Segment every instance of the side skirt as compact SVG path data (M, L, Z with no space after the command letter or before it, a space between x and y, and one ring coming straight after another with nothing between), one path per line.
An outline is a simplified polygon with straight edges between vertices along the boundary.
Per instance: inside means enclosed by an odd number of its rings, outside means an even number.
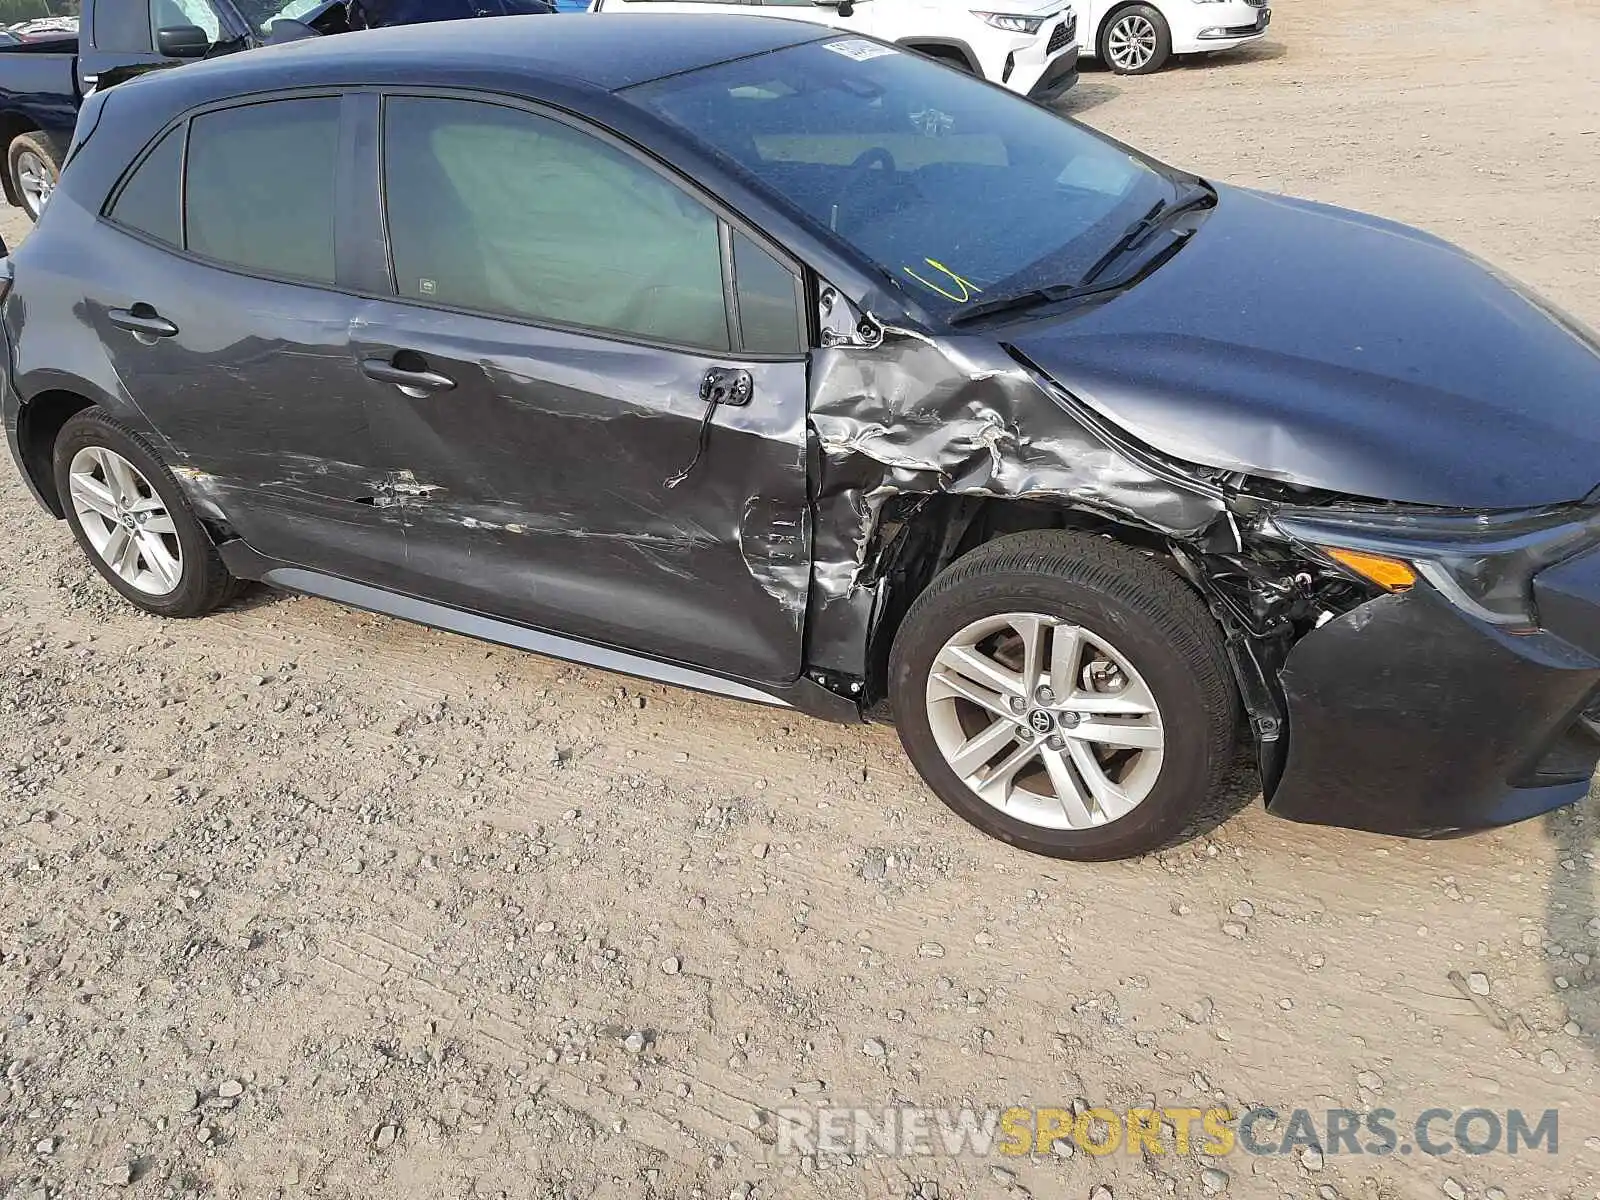
M788 685L760 686L574 639L364 584L265 559L236 539L219 546L219 552L230 570L238 577L256 579L271 586L328 599L345 605L549 657L702 692L775 707L795 709L823 719L844 723L858 723L863 719L858 705L803 677Z

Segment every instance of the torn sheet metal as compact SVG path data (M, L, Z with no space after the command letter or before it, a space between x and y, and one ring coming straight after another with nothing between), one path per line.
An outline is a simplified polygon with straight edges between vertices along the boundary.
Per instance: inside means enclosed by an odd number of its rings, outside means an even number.
M814 353L810 417L821 460L816 512L809 662L814 669L860 675L876 597L871 576L875 542L885 504L898 495L935 494L1038 500L1098 515L1178 539L1197 540L1227 518L1225 501L1217 491L1184 485L1135 461L1076 417L1028 370L988 339L948 337L936 341L913 329L885 328L881 345L835 344Z

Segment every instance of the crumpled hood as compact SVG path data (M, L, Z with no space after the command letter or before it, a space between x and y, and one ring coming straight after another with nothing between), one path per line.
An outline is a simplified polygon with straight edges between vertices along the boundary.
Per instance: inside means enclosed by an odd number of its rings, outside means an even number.
M1461 250L1432 236L1388 221L1323 205L1223 187L1218 205L1186 247L1146 279L1097 309L1017 324L1000 335L1081 400L1142 441L1178 459L1370 498L1463 508L1517 508L1581 499L1600 484L1600 343L1594 333Z

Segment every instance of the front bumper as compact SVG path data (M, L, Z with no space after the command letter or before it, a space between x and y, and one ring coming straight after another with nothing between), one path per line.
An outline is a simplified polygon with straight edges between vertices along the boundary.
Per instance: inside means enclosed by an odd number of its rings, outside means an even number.
M1180 24L1174 25L1172 32L1174 53L1182 54L1228 49L1264 37L1271 23L1272 13L1271 7L1246 3L1242 0L1233 0L1225 4L1192 5Z
M1027 98L1041 104L1047 104L1059 98L1076 85L1079 79L1078 61L1079 52L1075 44L1045 65L1043 72L1027 93Z
M1078 81L1078 41L1079 25L1076 15L1069 9L1048 20L1035 36L1017 36L1008 45L985 45L980 52L981 66L986 77L1026 97L1045 104L1068 91Z
M1534 579L1542 630L1515 636L1468 617L1426 585L1372 600L1301 638L1290 654L1279 677L1287 703L1287 755L1281 776L1269 790L1268 811L1296 820L1409 836L1439 837L1511 823L1584 799L1600 756L1600 743L1583 718L1600 693L1600 549L1548 568Z

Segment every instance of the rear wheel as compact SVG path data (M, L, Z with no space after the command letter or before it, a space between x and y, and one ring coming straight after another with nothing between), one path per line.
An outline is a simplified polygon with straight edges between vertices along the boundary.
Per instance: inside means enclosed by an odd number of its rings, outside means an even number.
M34 220L38 219L58 184L61 171L61 152L53 138L41 132L32 132L18 135L10 144L7 161L13 192L29 217Z
M891 660L890 693L904 749L927 783L958 814L991 835L1031 851L1074 859L1114 859L1158 848L1219 790L1229 761L1237 716L1235 695L1218 629L1202 603L1176 576L1133 551L1104 539L1069 533L1028 533L995 540L950 565L917 600L897 635Z
M145 611L164 617L203 616L236 595L241 585L229 573L172 474L143 439L99 409L91 407L71 417L60 430L54 449L54 477L69 526L91 563L119 593Z
M1162 69L1170 59L1172 45L1170 28L1161 13L1150 5L1138 4L1118 11L1103 26L1100 39L1100 57L1115 73L1140 75L1153 73Z

